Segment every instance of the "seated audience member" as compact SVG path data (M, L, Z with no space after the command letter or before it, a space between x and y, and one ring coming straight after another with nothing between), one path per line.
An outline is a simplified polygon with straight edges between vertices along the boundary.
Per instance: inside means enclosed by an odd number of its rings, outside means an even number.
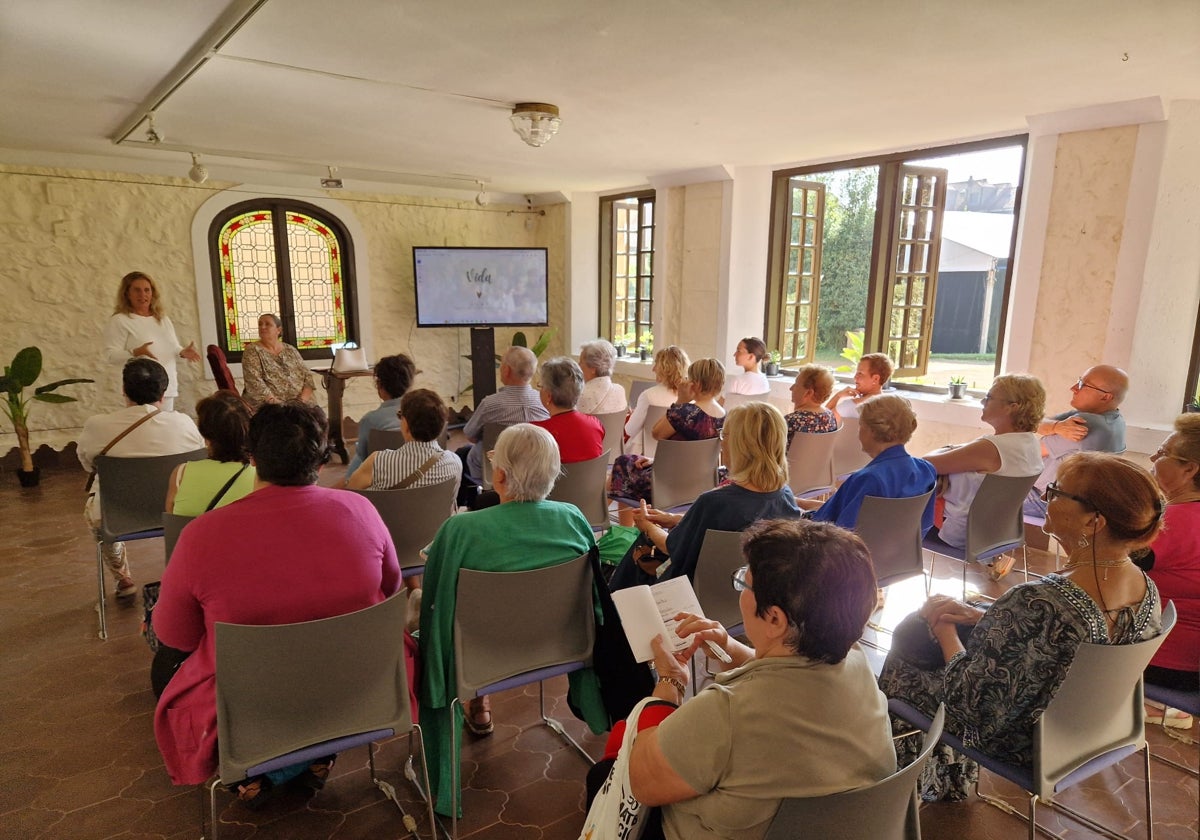
M1043 468L1022 509L1026 516L1044 517L1047 505L1042 498L1045 488L1054 481L1059 464L1067 457L1079 451L1094 451L1120 453L1126 450L1125 435L1126 424L1119 408L1128 390L1128 378L1124 371L1108 365L1099 365L1088 369L1071 387L1070 411L1043 419L1036 432L1042 436Z
M770 389L768 379L760 370L760 364L767 355L766 347L763 341L756 337L746 337L739 342L733 356L736 367L740 368L741 373L727 378L725 391L729 394L756 395L766 394Z
M581 391L586 391L580 367L568 357L557 357L546 362L541 366L539 396L550 415L549 419L534 421L533 425L546 429L558 444L561 462L567 464L594 459L603 453L604 427L595 416L575 410Z
M661 834L652 823L643 839L689 840L702 837L763 837L783 798L822 796L870 784L893 774L896 764L884 695L877 689L869 662L857 643L875 603L875 576L867 549L857 536L828 524L777 520L756 523L748 529L743 549L746 565L733 576L749 646L734 640L716 621L684 614L677 632L692 644L675 657L656 639L654 664L660 679L652 695L663 703L645 708L628 765L632 793L643 805L660 806ZM715 678L715 682L684 702L689 670L685 663L707 641L721 646L733 661ZM608 742L620 744L622 721Z
M818 521L829 521L848 529L854 529L864 497L904 498L920 495L933 489L936 479L935 468L926 461L909 455L905 448L917 426L917 419L908 400L896 395L882 395L865 401L858 408L860 445L872 459L865 467L851 474L827 501L799 499L796 504L811 512L805 516ZM934 502L932 496L922 518L923 532L932 528Z
M249 453L257 470L256 491L238 501L200 516L183 530L164 575L159 600L154 611L154 628L163 644L191 653L168 683L155 711L155 735L171 780L178 785L202 784L218 768L214 622L267 625L307 621L350 613L377 603L394 594L401 585L401 573L390 535L372 504L359 495L317 486L319 468L328 461L326 417L319 407L295 401L261 406L249 423ZM323 787L334 757L330 756L237 783L238 799L257 808L286 780L311 791Z
M380 358L373 369L374 381L379 397L383 401L379 407L364 414L360 421L354 455L346 469L345 475L348 479L366 459L369 453L370 430L391 431L400 430L399 410L400 400L411 387L418 372L413 362L407 355L398 354Z
M997 377L982 400L982 418L996 433L983 436L968 444L944 447L924 457L935 468L939 476L948 477L947 485L943 491L944 517L938 532L939 539L951 546L965 548L968 510L985 475L991 473L1003 476L1031 476L1039 474L1042 467L1040 445L1035 431L1044 413L1045 391L1039 380L1031 375L1011 374ZM991 571L995 580L1011 569L1012 557L997 561Z
M210 456L204 460L187 462L176 467L169 480L165 507L167 512L187 516L197 516L211 508L222 507L253 492L255 482L255 469L249 465L246 444L250 418L250 412L244 400L235 393L228 391L218 391L197 403L198 428Z
M77 454L83 469L93 470L95 456L103 454L115 457L141 457L177 454L204 448L204 441L191 418L182 413L162 410L164 394L168 385L167 370L154 359L139 355L125 363L121 374L126 407L111 413L90 417L85 421L77 443ZM102 556L116 583L116 598L133 598L138 590L131 577L124 542L102 544ZM84 517L96 540L100 539L100 481L95 481L85 504Z
M540 395L531 385L536 366L536 356L525 347L513 346L507 350L501 362L499 374L503 386L494 394L488 395L479 404L462 430L472 445L460 448L457 453L464 463L464 482L468 477L476 486L482 483L484 455L481 442L485 424L494 423L506 425L545 419L549 416L540 399Z
M259 341L246 343L242 360L245 386L243 396L254 409L264 404L298 400L312 403L315 385L313 377L296 347L282 341L282 321L277 315L267 313L260 316L258 322Z
M726 412L716 399L724 383L724 368L716 359L708 358L696 361L688 368L688 378L679 384L677 391L677 401L669 407L664 417L658 420L651 432L655 440L702 440L718 437ZM652 502L651 480L653 459L635 455L620 455L613 463L610 479L609 497L615 499L638 499L648 503ZM632 525L632 508L621 507L621 525Z
M581 348L578 365L581 369L584 385L576 406L577 410L583 414L594 415L626 411L628 407L626 394L623 387L613 382L611 376L616 360L616 351L612 343L602 339L585 343Z
M408 391L398 400L399 408L397 414L405 443L397 449L381 450L371 453L345 484L352 489L382 490L416 488L440 483L450 478L461 479L462 462L456 454L442 449L439 439L445 429L447 420L447 408L438 394L428 388Z
M561 469L558 446L547 430L528 424L517 424L502 431L492 456L494 486L501 502L496 506L451 517L440 528L428 551L420 616L420 716L438 813L448 815L458 795L451 796L450 763L458 760L457 733L463 725L461 710L450 711L456 685L453 630L459 569L510 572L536 569L571 561L588 552L594 543L590 526L576 506L545 500ZM583 693L590 697L581 708L598 712L603 720L588 718L596 732L608 726L591 671L570 674L571 697L578 701ZM486 736L494 730L488 697L471 700L466 715L467 728L475 735ZM447 754L445 744L454 732L455 748Z
M866 400L882 393L890 378L894 369L894 363L885 353L870 353L862 356L856 367L853 385L844 388L835 393L826 405L834 413L840 423L843 418L852 418L858 416L858 407Z
M1167 500L1163 528L1146 551L1134 560L1156 584L1164 601L1173 601L1177 611L1177 623L1144 673L1147 682L1175 689L1194 692L1200 689L1200 675L1197 670L1200 659L1200 414L1183 414L1176 418L1173 431L1152 456L1152 471ZM1191 715L1172 709L1165 716L1159 708L1151 717L1162 718L1165 727L1191 728Z
M674 344L656 351L652 368L657 383L641 392L625 425L625 433L628 438L623 449L628 454L644 454L653 458L654 450L654 441L645 425L649 406L667 407L677 401L677 388L686 378L690 362L686 353Z
M1161 631L1160 598L1156 585L1128 558L1131 551L1148 545L1160 531L1164 502L1152 477L1143 468L1110 454L1080 453L1062 462L1056 482L1047 487L1048 514L1045 527L1070 554L1060 572L1013 587L985 611L941 595L931 597L919 612L900 622L879 682L886 696L899 698L932 716L941 702L946 704L946 728L969 745L1010 764L1031 767L1033 726L1058 689L1081 643L1126 644L1152 638ZM925 799L963 799L979 768L942 746L923 773L922 794ZM911 742L902 748L902 764L909 763L920 747Z
M684 575L692 580L707 529L740 531L759 519L801 516L788 483L788 470L784 446L786 427L778 409L766 402L753 402L732 408L725 419L722 440L722 460L729 468L728 483L702 494L684 515L645 508L635 511L635 524L646 537L632 546L614 572L609 587L614 590ZM647 543L655 548L652 553L646 549Z
M838 425L837 417L823 405L829 399L834 383L834 378L829 369L820 365L811 364L801 367L790 389L793 411L785 416L787 427L787 444L790 448L793 436L798 432L805 433L821 433L837 431Z

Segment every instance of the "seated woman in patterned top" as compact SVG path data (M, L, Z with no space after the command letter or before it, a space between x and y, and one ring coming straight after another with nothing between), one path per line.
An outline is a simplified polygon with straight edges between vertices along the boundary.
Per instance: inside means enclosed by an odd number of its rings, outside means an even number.
M677 401L668 408L665 416L657 421L651 431L655 440L703 440L717 437L720 433L726 412L716 399L724 386L724 367L715 358L705 358L692 363L688 370L688 376L677 388ZM616 458L612 467L608 497L614 499L636 499L652 503L651 483L653 459L636 455L623 455ZM622 506L619 511L621 525L633 525L633 508Z
M962 738L966 744L1008 763L1030 767L1034 724L1058 690L1081 644L1128 644L1156 637L1161 630L1161 601L1156 585L1130 560L1130 552L1150 544L1161 529L1165 504L1155 481L1145 469L1109 453L1084 452L1066 459L1044 494L1049 507L1044 528L1071 553L1060 572L1013 587L985 611L945 596L935 596L898 626L879 680L882 691L932 714L940 703L946 703L946 729ZM927 765L921 781L923 799L963 800L979 769L974 763L941 746ZM901 765L910 763L920 745L900 743Z
M796 433L821 433L837 431L838 422L833 412L825 408L824 404L830 398L835 382L830 369L820 365L810 364L801 367L790 390L794 410L785 416L787 427L787 444L790 448L793 437Z
M457 481L461 478L462 463L456 454L443 449L437 441L445 428L447 411L444 403L436 393L426 388L407 392L401 400L399 409L400 427L405 443L396 450L379 450L370 454L348 480L346 486L352 489L380 490L421 487L439 483L451 478Z

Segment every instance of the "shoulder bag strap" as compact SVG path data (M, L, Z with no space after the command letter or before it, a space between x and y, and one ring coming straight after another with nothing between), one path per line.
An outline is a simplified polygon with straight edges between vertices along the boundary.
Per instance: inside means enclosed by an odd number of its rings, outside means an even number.
M409 487L429 470L435 464L442 458L440 453L432 456L428 459L412 473L397 485L394 489L404 489Z
M205 509L205 512L212 511L215 507L241 475L242 475L250 464L243 464L241 468L232 476L227 481L213 498Z
M98 453L97 457L105 455L112 447L142 424L161 412L161 410L157 408L143 416L126 428L115 437ZM89 492L93 485L97 476L97 469L93 467L85 486L85 492Z

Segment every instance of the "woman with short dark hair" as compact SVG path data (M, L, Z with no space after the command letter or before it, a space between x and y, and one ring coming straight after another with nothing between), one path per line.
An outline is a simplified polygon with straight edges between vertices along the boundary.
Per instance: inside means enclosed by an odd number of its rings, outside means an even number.
M403 353L381 357L376 363L372 371L378 396L382 402L377 408L365 413L359 421L358 434L354 454L345 472L347 480L369 456L370 430L392 431L400 429L399 416L400 400L409 391L418 372L412 359Z
M400 487L413 488L431 485L453 478L456 482L461 478L462 462L455 453L443 449L438 440L446 427L447 409L439 395L429 389L418 389L407 392L400 398L398 414L401 432L405 440L403 446L393 450L379 450L370 454L359 468L347 479L346 486L352 489L386 490Z
M205 782L217 768L214 623L269 625L306 621L346 614L375 604L399 591L402 576L390 534L370 501L357 494L316 486L319 470L328 461L327 420L319 407L296 401L262 406L250 421L247 449L258 471L254 493L198 517L183 530L163 577L159 600L154 611L154 628L162 644L190 654L167 684L155 712L155 735L168 772L175 784L193 785ZM332 761L331 757L246 780L234 786L241 801L253 808L262 804L286 780L313 791L324 786Z
M716 621L684 614L676 632L692 644L674 656L656 638L654 664L660 678L652 696L665 702L642 713L628 768L632 792L640 803L661 806L663 836L672 840L711 837L763 837L783 798L825 795L870 784L895 772L895 760L884 695L879 691L866 656L856 643L876 602L874 570L866 547L856 535L832 525L794 520L766 520L748 528L743 549L746 565L734 574L731 585L740 592L739 605L749 646L734 640ZM717 643L732 661L713 683L684 703L689 671L685 664L704 643ZM608 743L620 744L620 724Z
M170 476L165 506L166 512L188 516L196 516L211 508L221 507L245 496L254 490L256 473L249 463L247 443L250 420L250 412L244 400L234 392L220 390L197 403L198 430L205 441L209 456L205 460L186 462L176 467Z

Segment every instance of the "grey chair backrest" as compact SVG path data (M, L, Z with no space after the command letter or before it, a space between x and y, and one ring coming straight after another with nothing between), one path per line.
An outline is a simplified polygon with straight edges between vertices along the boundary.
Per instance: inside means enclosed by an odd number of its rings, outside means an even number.
M413 488L385 490L359 490L353 491L367 498L379 513L392 538L402 569L425 565L419 552L431 542L444 521L450 517L458 488L458 481L451 478L436 484Z
M391 729L396 735L412 729L403 639L407 610L407 590L403 590L377 605L344 615L294 624L257 626L216 622L215 631L219 773L223 782L245 779L248 769L267 760L313 744L358 733Z
M368 453L389 449L399 449L405 441L403 434L399 429L393 430L372 429L368 433Z
M862 449L858 436L859 420L855 417L841 419L839 427L840 434L835 444L833 456L833 467L835 477L843 476L856 471L865 466L872 459Z
M965 561L977 563L979 557L998 547L1008 545L1020 545L1024 543L1024 526L1022 512L1022 504L1038 476L1017 477L997 475L993 473L985 476L969 508L967 518L967 537L965 549Z
M629 389L629 405L631 408L636 407L638 399L642 393L652 387L657 383L653 380L648 380L636 379L631 381Z
M793 436L787 452L789 484L796 497L819 495L833 490L835 473L833 463L833 454L838 442L845 434L841 427L835 431L819 433L796 432Z
M653 507L663 510L692 503L702 493L717 486L720 451L720 438L689 441L664 440L658 442L652 474Z
M945 710L943 705L937 711L920 753L914 762L885 779L870 785L826 796L783 799L764 840L799 840L803 838L825 838L829 840L921 840L916 785L921 772L943 731Z
M647 457L652 458L656 457L658 441L652 435L652 430L657 422L664 417L668 407L651 405L647 409L642 431L642 452Z
M1061 685L1034 728L1034 792L1043 798L1051 798L1057 784L1082 764L1103 753L1126 746L1141 748L1145 742L1145 713L1143 699L1142 673L1176 623L1175 605L1170 601L1162 611L1162 632L1153 639L1126 645L1081 644Z
M531 671L577 662L590 664L595 635L592 576L589 558L586 554L569 561L538 569L515 572L489 572L463 569L459 571L454 621L457 697L464 702L475 695L478 688Z
M482 475L484 489L492 490L492 465L490 460L487 456L487 452L494 450L499 434L510 424L492 423L486 423L482 431L481 444L483 456L482 461L483 470Z
M208 458L205 448L187 452L168 455L139 457L97 456L94 461L100 483L101 531L104 541L112 542L122 535L129 535L145 532L159 532L163 526L162 518L170 473L181 463Z
M608 501L606 490L607 467L610 454L606 451L596 458L585 461L562 465L562 472L548 496L550 500L571 504L577 507L593 527L607 527L609 522Z
M879 586L924 573L922 517L933 491L918 496L901 498L866 496L861 506L855 530L869 549Z
M738 531L728 531L709 529L705 534L694 572L693 586L705 616L719 622L727 629L734 628L742 623L739 605L739 593L732 587L732 574L745 563L741 549L743 534Z
M605 433L603 447L608 452L608 459L607 463L611 464L614 459L623 452L624 427L627 416L627 411L619 411L595 415L604 427Z
M724 395L724 407L727 411L737 406L755 402L769 402L771 392L767 391L759 394L748 395L744 394L732 393Z
M172 554L178 539L184 527L196 517L180 515L169 513L162 513L162 524L165 548L165 563L169 563Z

